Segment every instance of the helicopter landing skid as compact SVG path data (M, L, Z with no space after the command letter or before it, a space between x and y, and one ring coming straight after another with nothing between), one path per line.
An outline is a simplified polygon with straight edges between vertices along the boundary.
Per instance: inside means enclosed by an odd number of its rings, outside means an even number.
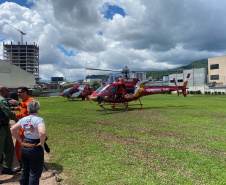
M142 109L142 105L143 105L139 99L140 103L138 104L129 104L128 102L115 104L98 104L101 108L106 109L108 109L104 107L106 106L110 106L115 110L119 110L117 108L123 107L127 108L125 109L128 110L129 106L137 106L137 105L141 106L141 111Z

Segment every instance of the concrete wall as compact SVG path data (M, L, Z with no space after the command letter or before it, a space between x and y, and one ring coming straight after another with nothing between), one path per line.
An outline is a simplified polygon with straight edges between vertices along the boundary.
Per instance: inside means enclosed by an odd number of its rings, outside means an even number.
M24 70L16 66L6 62L7 61L0 60L0 85L6 86L9 88L16 88L22 86L24 86L30 88L34 87L35 83L35 76L32 74L30 74Z
M190 88L187 90L192 91L196 91L200 90L203 93L208 90L205 89L210 89L204 84L206 84L207 78L207 69L205 68L193 68L195 69L184 70L183 73L177 74L173 74L169 75L169 80L172 81L175 78L176 81L178 86L184 85L183 84L183 82L178 82L178 80L182 80L184 81L189 73L190 73L190 78L189 78L187 87ZM175 86L174 82L171 82L170 85L171 86Z

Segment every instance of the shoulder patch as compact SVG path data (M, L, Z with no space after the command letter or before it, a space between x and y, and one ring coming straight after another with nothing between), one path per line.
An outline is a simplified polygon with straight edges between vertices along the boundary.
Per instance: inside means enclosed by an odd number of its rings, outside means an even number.
M8 102L6 100L2 100L2 102L4 105L8 105Z

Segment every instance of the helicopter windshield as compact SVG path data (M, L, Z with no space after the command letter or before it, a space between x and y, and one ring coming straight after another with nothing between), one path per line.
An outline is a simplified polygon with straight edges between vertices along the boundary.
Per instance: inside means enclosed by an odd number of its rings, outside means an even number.
M110 87L111 86L107 84L105 85L104 85L98 89L97 89L96 93L101 94L108 94Z
M66 88L68 89L66 89L61 93L68 93L71 88Z
M105 90L106 86L110 86L106 84L101 86L95 91L95 93L99 93L98 94L102 92L104 88Z

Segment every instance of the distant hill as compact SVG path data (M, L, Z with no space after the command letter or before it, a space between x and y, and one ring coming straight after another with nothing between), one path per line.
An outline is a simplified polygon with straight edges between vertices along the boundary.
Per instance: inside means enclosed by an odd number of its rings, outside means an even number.
M146 76L148 80L149 77L151 77L154 79L158 79L156 80L162 79L163 76L167 76L171 74L178 73L182 73L183 71L184 70L196 68L207 68L208 66L208 59L201 59L203 60L198 60L194 61L187 65L172 69L160 71L152 71L146 72Z

